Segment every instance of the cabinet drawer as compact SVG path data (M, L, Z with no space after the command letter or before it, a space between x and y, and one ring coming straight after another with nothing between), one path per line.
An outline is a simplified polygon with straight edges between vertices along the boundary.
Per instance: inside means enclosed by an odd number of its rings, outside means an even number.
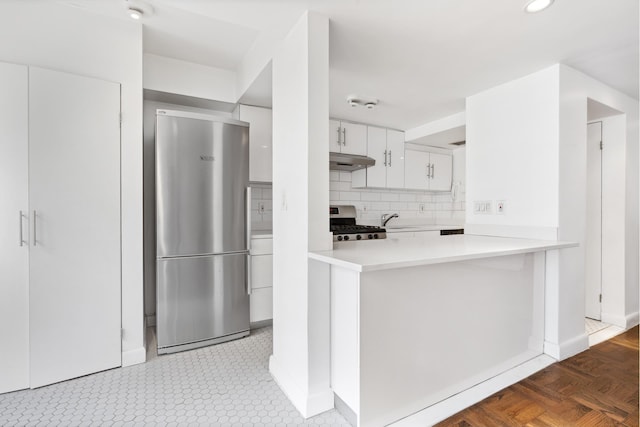
M250 322L252 323L273 319L272 294L272 287L256 289L250 296Z
M251 239L251 255L258 255L273 254L273 239L269 238L261 238L257 239Z
M257 255L259 256L251 255L251 289L257 289L272 286L273 274L273 255Z

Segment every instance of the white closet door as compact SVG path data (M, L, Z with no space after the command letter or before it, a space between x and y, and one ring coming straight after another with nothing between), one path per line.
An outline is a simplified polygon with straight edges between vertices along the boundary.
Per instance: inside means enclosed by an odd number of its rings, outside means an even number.
M31 386L36 387L111 368L121 365L121 340L120 179L120 85L110 82L31 67L29 75L29 164L31 228L30 275L30 322Z
M602 140L602 122L596 122L587 125L587 218L585 253L585 316L597 320L601 320L601 307L600 296L602 292L602 152L599 145Z
M21 216L20 211L26 216L28 211L28 96L27 67L0 62L0 261L0 393L21 389L29 387L29 331L28 318L29 288L28 275L29 247L27 242L28 236L28 218ZM25 242L20 245L20 233Z

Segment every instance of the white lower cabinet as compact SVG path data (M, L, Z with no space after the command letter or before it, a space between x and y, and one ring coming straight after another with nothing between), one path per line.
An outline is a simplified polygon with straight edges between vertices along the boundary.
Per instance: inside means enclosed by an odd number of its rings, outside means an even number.
M0 104L0 133L3 138L0 147L0 193L4 196L0 208L0 255L4 261L0 266L0 339L4 343L0 355L0 392L37 387L112 368L121 365L120 162L120 84L33 67L0 63L0 86L3 94Z
M250 307L250 322L253 323L271 320L273 316L272 289L273 281L273 271L272 238L253 238L251 245L251 254L250 258L251 266L250 286L251 284Z

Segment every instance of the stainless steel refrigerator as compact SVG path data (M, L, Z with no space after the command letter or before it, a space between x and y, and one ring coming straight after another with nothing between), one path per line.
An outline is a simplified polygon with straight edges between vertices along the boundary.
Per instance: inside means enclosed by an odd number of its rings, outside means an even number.
M156 230L157 296L156 319L158 353L171 353L239 338L249 334L248 248L250 236L250 190L248 186L249 141L248 124L228 118L166 110L156 110Z

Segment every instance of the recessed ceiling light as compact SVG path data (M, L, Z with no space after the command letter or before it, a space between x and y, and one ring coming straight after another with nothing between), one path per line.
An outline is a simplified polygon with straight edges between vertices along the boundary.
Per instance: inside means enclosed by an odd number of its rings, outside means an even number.
M154 15L154 11L153 7L150 4L143 0L125 0L123 3L129 17L135 20L140 20Z
M528 13L536 13L541 11L547 8L553 4L554 0L529 0L525 6L524 10Z
M139 9L133 7L129 7L128 12L129 10L129 15L132 19L137 20L138 20L142 17L143 13L143 11Z

